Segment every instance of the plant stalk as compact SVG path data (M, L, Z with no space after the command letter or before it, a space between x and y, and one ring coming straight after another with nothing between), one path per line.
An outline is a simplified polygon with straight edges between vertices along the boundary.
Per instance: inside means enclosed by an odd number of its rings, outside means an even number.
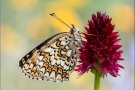
M94 90L100 90L100 82L101 74L99 70L96 70L95 77L94 86Z

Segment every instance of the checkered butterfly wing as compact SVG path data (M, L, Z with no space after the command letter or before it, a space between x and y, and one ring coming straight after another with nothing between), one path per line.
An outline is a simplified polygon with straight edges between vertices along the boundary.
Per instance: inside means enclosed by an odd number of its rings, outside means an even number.
M76 43L74 39L74 35L70 33L66 32L64 32L53 36L45 41L30 52L20 60L19 65L22 70L23 73L28 77L32 79L39 80L44 80L57 82L68 81L69 79L70 74L72 73L76 65L77 59L77 48Z

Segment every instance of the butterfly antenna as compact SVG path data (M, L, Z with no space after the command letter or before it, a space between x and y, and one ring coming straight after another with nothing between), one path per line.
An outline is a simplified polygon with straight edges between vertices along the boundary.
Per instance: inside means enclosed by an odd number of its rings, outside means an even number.
M54 17L61 22L67 26L72 29L72 28L63 21L58 17L57 17L55 13L51 13L50 15Z

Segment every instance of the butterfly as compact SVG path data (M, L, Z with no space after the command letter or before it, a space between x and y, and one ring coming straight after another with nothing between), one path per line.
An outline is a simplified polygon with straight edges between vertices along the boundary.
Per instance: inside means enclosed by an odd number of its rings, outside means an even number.
M81 41L82 39L80 34L77 28L72 24L72 28L71 28L70 32L63 32L55 35L46 40L42 43L36 47L23 57L19 62L19 67L21 68L22 72L26 76L31 79L38 80L44 80L48 81L59 82L68 81L71 73L73 72L77 63L78 59L78 49L81 48ZM53 12L51 15L58 19L65 24L62 20L57 17Z

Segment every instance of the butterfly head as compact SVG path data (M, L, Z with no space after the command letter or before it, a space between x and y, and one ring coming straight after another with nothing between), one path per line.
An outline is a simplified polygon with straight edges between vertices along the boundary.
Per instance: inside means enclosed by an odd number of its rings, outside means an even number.
M73 33L71 34L78 32L78 28L76 27L72 24L71 23L72 27L70 32Z
M81 41L82 39L77 27L76 27L72 24L71 23L72 27L70 32L71 32L72 35L73 33L74 38L77 43L75 44L80 47L82 46ZM77 44L78 44L79 45L77 45Z

